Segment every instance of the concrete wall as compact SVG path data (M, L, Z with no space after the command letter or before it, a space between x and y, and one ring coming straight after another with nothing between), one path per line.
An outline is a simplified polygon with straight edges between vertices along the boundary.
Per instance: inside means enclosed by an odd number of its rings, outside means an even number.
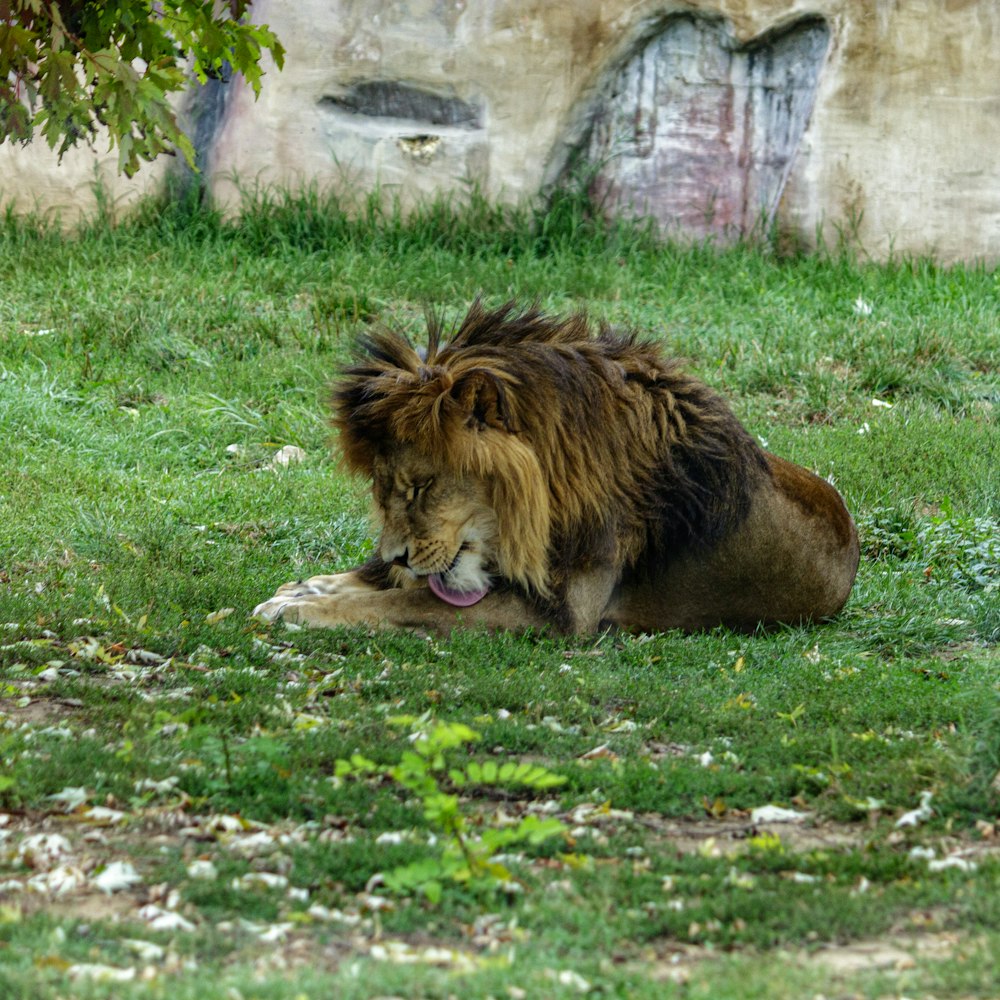
M260 185L329 187L356 197L377 188L408 203L441 191L461 191L471 179L492 198L516 202L548 190L570 171L586 170L609 212L651 212L672 235L725 240L770 222L805 245L847 237L869 254L932 254L943 260L1000 260L1000 2L985 0L697 0L685 3L636 0L256 0L255 17L272 25L289 50L284 71L268 73L258 102L240 80L192 93L190 101L208 192L223 207L238 207L241 191ZM0 148L0 199L25 207L59 207L67 217L89 208L95 166L121 202L161 184L166 167L155 163L132 182L115 178L102 155L80 153L57 169L47 151Z

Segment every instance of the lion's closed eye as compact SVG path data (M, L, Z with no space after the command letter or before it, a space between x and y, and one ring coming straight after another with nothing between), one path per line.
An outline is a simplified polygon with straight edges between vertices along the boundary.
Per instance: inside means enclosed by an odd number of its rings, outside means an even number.
M427 493L433 483L432 478L424 481L411 484L407 486L405 492L407 503L413 503Z

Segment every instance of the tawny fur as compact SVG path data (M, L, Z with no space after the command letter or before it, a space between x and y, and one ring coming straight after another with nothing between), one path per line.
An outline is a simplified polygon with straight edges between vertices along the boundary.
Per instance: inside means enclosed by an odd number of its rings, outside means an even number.
M557 320L510 304L489 312L476 302L455 334L445 342L439 324L432 322L425 356L398 334L383 331L366 337L359 360L346 369L334 392L334 421L348 468L369 478L402 455L419 456L484 493L498 525L494 571L515 596L490 595L464 618L495 628L550 623L565 631L591 630L604 621L635 628L698 628L721 623L740 626L829 616L839 610L849 592L858 560L854 526L835 490L817 476L762 451L719 395L664 356L658 345L603 327L595 335L582 315ZM382 591L393 590L400 577L377 562L358 577L372 588L370 616L361 612L357 594L349 612L341 597L342 619L406 625L428 614L427 627L441 629L459 620L453 609L441 610L411 589L398 591L399 608ZM339 621L335 595L321 614L311 604L295 609L293 592L284 606L261 605L269 612L330 625ZM815 552L799 551L812 540Z

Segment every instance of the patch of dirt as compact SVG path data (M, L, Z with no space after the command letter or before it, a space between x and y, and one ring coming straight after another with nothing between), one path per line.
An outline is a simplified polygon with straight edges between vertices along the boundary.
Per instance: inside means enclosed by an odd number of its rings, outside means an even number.
M51 917L83 922L98 921L117 922L124 919L135 919L135 909L147 901L143 893L125 893L107 894L88 889L81 889L65 896L52 896L35 893L23 893L18 895L17 899L25 916L42 910Z
M888 936L880 940L859 941L842 945L826 945L813 952L800 954L797 959L801 963L823 967L833 976L847 976L859 973L882 971L903 971L915 968L922 961L942 961L953 957L959 941L959 934L942 932L914 935Z
M945 932L929 933L889 934L880 939L859 941L843 944L828 944L811 951L801 950L774 953L775 957L798 969L812 968L819 975L833 979L844 979L864 973L902 972L914 969L927 962L946 961L956 956L960 942L965 948L978 942L967 939L962 941L957 933ZM654 982L687 983L696 967L720 958L720 953L713 949L679 943L654 959L635 964L636 973Z
M871 835L870 829L862 824L835 824L808 820L796 823L753 823L749 818L695 819L678 819L661 817L655 814L636 815L636 822L670 843L680 855L702 852L722 854L740 853L748 848L747 840L765 834L778 836L787 849L796 852L807 852L815 850L856 848L866 843Z
M24 682L6 681L8 687L24 687L24 696L32 699L26 704L17 704L21 700L8 697L0 697L0 718L5 717L16 724L39 725L53 725L71 717L83 706L82 702L74 699L47 697L33 697L32 692L33 686Z

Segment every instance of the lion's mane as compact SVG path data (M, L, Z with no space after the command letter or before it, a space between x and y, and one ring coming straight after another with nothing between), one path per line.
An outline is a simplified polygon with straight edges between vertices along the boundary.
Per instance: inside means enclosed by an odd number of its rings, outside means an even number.
M595 333L582 313L557 320L510 303L488 311L477 300L454 335L444 340L440 321L430 320L427 353L418 352L402 335L384 330L366 336L356 361L347 368L334 391L334 420L346 464L354 471L371 477L375 461L400 445L415 447L458 473L479 476L488 484L499 525L498 572L542 598L557 598L570 570L608 559L641 572L644 564L692 546L710 545L737 527L747 515L755 483L769 474L763 453L717 394L665 356L658 345L602 325Z

